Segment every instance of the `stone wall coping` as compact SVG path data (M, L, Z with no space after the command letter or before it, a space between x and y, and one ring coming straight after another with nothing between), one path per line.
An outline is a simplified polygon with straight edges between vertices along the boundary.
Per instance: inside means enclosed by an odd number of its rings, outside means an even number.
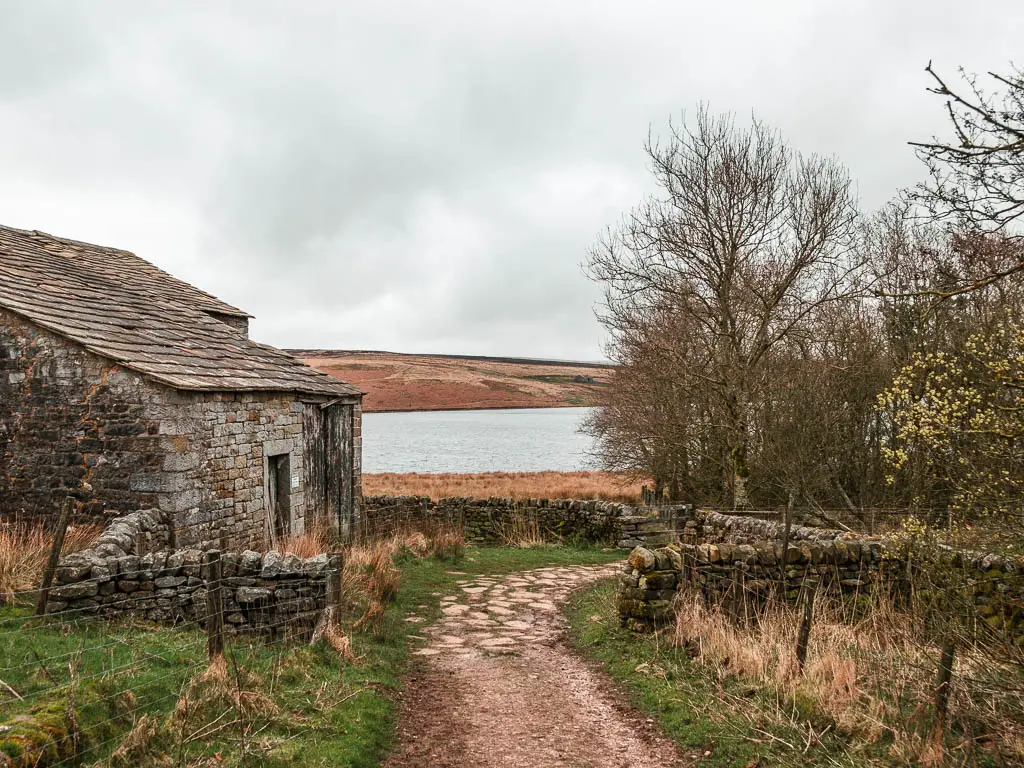
M165 546L170 543L170 529L161 512L154 509L145 509L112 519L90 548L67 557L84 556L108 556L121 557L138 554L139 542L143 534L153 534L160 545Z
M87 550L62 557L56 570L56 585L53 591L54 599L61 600L61 586L78 584L90 581L100 583L117 579L137 579L140 575L181 576L207 577L201 572L205 551L197 549L160 550L139 556L120 553L108 554ZM239 552L222 552L221 557L226 576L251 576L266 580L279 580L301 578L324 578L329 568L329 557L326 553L303 559L295 555L283 555L276 551L260 552L246 550Z
M363 495L363 504L383 506L417 505L442 507L455 506L507 507L530 508L577 509L590 511L613 512L622 515L634 514L637 507L618 502L589 499L545 499L539 498L521 499L509 497L442 497L436 500L428 496L416 495ZM652 508L651 515L656 512Z

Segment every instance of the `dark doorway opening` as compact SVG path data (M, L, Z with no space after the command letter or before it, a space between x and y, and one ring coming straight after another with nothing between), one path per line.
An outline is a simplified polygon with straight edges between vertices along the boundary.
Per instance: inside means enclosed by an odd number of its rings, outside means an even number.
M268 497L270 518L272 523L275 540L291 534L290 499L290 458L288 454L282 454L268 457Z

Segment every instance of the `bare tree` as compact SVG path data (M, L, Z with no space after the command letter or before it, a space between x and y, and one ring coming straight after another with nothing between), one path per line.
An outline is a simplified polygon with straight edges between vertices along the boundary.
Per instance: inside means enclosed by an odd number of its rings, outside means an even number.
M619 365L609 387L603 390L600 406L588 420L586 428L596 439L598 457L605 469L636 474L654 479L656 497L677 501L686 500L719 501L721 451L710 446L720 443L720 437L712 428L711 406L704 390L704 381L694 373L707 366L707 354L688 314L675 312L667 307L650 307L636 315L619 317L608 353Z
M953 141L935 138L929 142L911 142L930 170L931 182L919 188L916 198L926 204L936 217L954 219L963 230L1005 230L1024 215L1024 72L1015 69L1010 75L987 73L996 90L990 93L980 85L976 76L960 72L965 84L962 91L951 88L929 63L926 69L936 84L928 90L946 99L945 108L954 133Z
M848 173L831 159L795 154L774 131L755 120L749 128L739 129L730 115L716 116L701 108L692 122L671 123L668 138L664 142L649 138L646 149L659 192L628 214L617 228L608 231L591 250L588 263L591 275L605 285L605 310L601 318L614 333L625 317L643 316L651 307L671 305L676 312L685 313L707 352L706 366L691 373L717 401L713 418L724 439L725 483L736 507L747 506L748 453L751 435L751 403L767 354L781 342L807 332L807 320L820 307L849 295L860 265L854 255L856 208Z
M755 485L768 487L760 495L792 509L806 506L815 510L837 506L856 516L860 507L878 503L887 493L881 441L882 435L876 408L877 396L891 381L891 370L877 312L866 301L854 299L833 304L815 318L813 337L781 345L772 353L771 372L755 412L759 442L754 475Z

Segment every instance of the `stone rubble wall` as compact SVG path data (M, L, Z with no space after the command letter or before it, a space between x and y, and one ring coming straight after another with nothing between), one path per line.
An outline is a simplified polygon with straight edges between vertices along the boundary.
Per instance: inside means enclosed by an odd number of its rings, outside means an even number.
M746 544L783 539L784 524L766 518L770 516L775 517L778 513L758 512L747 512L740 514L730 514L705 510L694 510L683 522L681 539L687 543L721 543ZM804 541L819 542L852 539L868 539L868 537L849 532L812 526L792 525L789 537L790 542Z
M159 504L158 492L132 488L133 477L159 471L167 448L150 409L162 402L165 389L130 371L0 308L0 517L28 521L55 519L65 498L70 494L81 502L76 522L99 522L116 515Z
M652 630L670 623L674 620L673 602L681 581L683 564L678 548L671 545L653 550L638 546L630 554L620 573L616 596L616 605L622 626L638 631Z
M545 536L555 539L612 545L627 549L642 544L663 543L671 538L664 523L651 514L625 504L593 500L488 498L450 497L434 501L424 496L364 496L362 509L364 536L374 537L407 525L451 524L462 528L468 541L483 544L496 544L521 520L536 521Z
M899 591L907 588L908 560L897 552L888 551L880 539L833 530L793 526L789 545L783 554L781 525L770 521L718 513L699 513L686 522L679 542L660 549L636 548L630 555L620 577L617 602L621 623L642 630L671 620L671 604L676 590L698 589L707 601L720 604L737 614L780 593L787 601L795 601L808 581L834 593L856 594L870 589L876 584ZM926 566L937 571L929 576L959 584L981 620L1024 644L1024 559L941 548L939 558Z
M874 583L884 566L881 544L875 541L839 540L833 541L804 541L789 545L783 558L782 542L764 541L754 544L720 544L678 545L683 566L680 579L680 585L698 588L709 600L728 601L733 609L745 601L755 603L765 600L773 591L781 589L787 600L794 601L805 583L810 579L828 589L844 592L856 592Z
M203 563L205 553L199 549L159 550L137 554L142 547L163 544L157 512L147 511L120 518L111 525L92 548L61 558L48 602L48 612L70 622L89 617L113 618L129 615L161 623L194 623L205 626L207 589L211 578ZM326 554L303 560L294 555L282 556L276 552L260 553L250 550L221 554L221 585L226 631L277 636L310 633L326 604L329 559Z
M116 518L109 523L101 534L85 552L78 554L88 554L102 556L123 556L127 554L139 555L171 548L173 544L172 532L163 514L156 508L138 511Z

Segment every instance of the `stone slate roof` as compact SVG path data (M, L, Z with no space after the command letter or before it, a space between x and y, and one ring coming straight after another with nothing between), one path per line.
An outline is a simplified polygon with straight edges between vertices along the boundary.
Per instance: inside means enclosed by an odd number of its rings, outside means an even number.
M175 278L130 252L59 238L43 233L0 226L0 306L92 351L177 389L205 391L284 391L340 397L363 394L358 389L315 370L280 350L253 342L238 331L207 313L247 319L247 314Z

